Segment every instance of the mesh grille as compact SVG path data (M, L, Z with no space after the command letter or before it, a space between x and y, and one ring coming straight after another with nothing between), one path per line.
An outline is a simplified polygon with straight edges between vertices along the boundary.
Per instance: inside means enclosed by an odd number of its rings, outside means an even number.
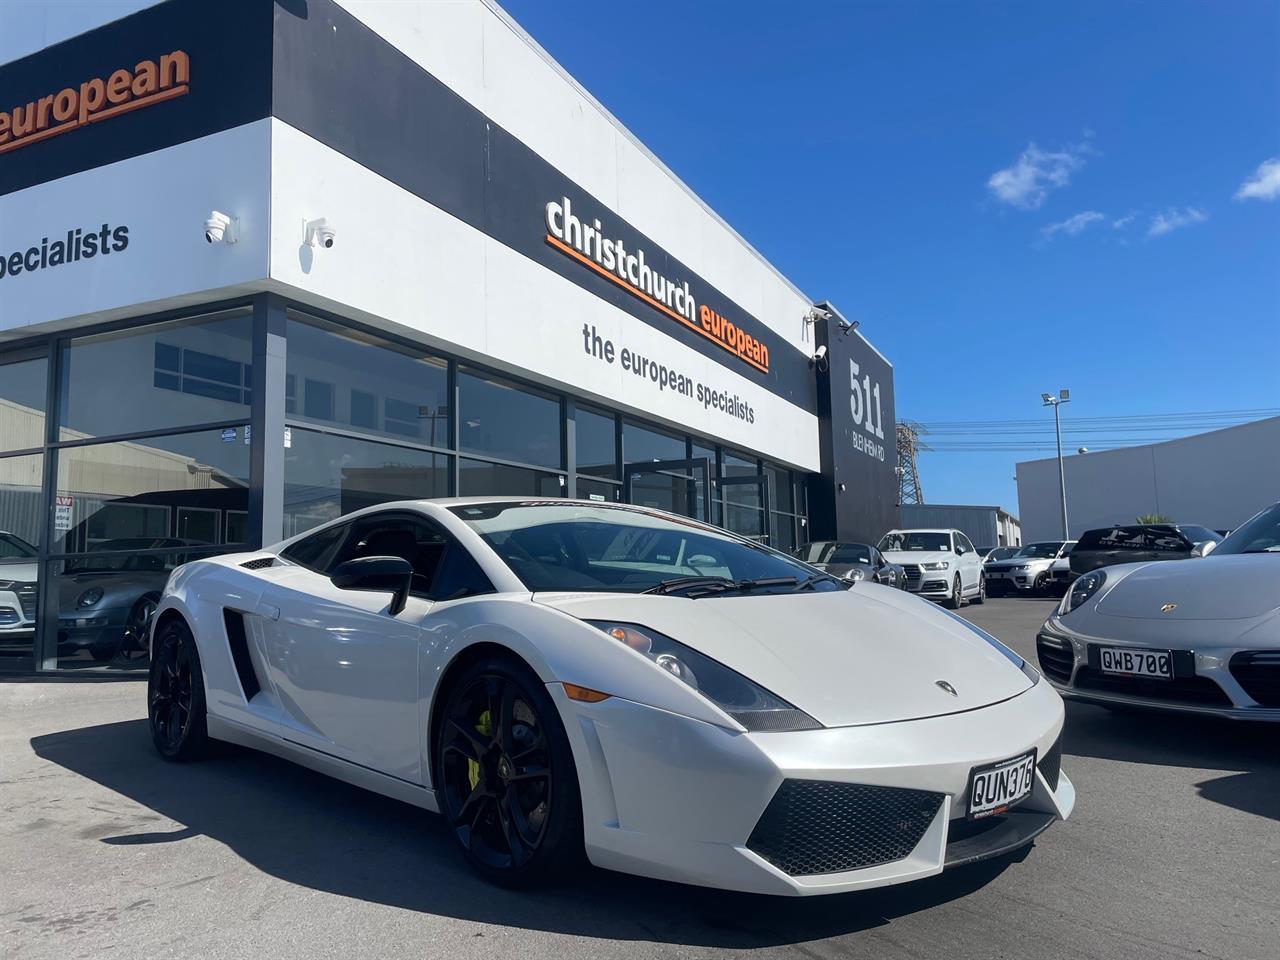
M1041 773L1052 790L1056 793L1060 776L1062 738L1061 733L1058 738L1040 760L1038 766Z
M19 619L17 611L8 607L4 607L0 609L0 625L9 625L17 623Z
M1074 664L1074 654L1072 646L1069 641L1043 635L1037 636L1037 655L1042 671L1053 680L1062 683L1069 682Z
M1280 707L1280 650L1274 651L1255 651L1238 653L1231 658L1230 671L1236 680L1250 697L1263 706L1270 707Z
M275 558L273 555L266 557L262 557L243 562L241 565L242 568L254 570L266 568L273 565Z
M29 620L34 620L36 616L37 582L26 582L15 585L15 592L19 599L23 612L24 617Z
M944 794L911 789L790 779L783 781L749 838L747 847L789 875L799 876L844 872L899 860L907 856L923 836L942 804Z

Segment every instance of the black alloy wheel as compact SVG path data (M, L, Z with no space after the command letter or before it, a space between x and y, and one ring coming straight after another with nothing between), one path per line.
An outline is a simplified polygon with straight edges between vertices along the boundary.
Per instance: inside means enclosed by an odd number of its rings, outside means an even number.
M504 884L521 885L557 874L580 858L582 845L581 805L572 754L555 705L536 675L513 660L491 659L470 666L445 695L444 708L438 722L436 766L441 809L466 859L485 877Z
M1048 576L1047 572L1041 572L1036 577L1034 581L1033 588L1034 592L1042 595L1047 594Z
M189 760L200 756L207 744L207 732L203 678L194 637L183 621L175 619L166 624L157 639L156 651L150 667L148 687L148 722L154 744L161 755L168 760Z
M131 661L144 659L148 653L151 625L158 606L158 599L152 596L145 596L136 602L130 613L119 649L119 655L122 660Z

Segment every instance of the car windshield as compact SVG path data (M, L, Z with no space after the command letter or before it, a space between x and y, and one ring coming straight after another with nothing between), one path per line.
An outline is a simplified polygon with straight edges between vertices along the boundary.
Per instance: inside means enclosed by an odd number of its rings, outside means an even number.
M1014 547L999 547L990 551L986 559L991 560L1000 560L1007 559L1013 556L1018 552L1018 548Z
M1063 544L1062 542L1039 542L1023 546L1014 556L1023 559L1043 559L1056 557Z
M36 556L37 552L33 546L15 535L5 532L0 532L0 559L28 558Z
M1225 539L1219 534L1202 526L1196 525L1179 525L1179 531L1194 544L1198 543L1211 542L1218 543Z
M184 554L169 553L161 554L89 556L68 561L65 567L65 572L167 572L192 558ZM91 547L91 553L103 553L128 550L145 550L187 546L189 542L174 538L121 538L99 542Z
M848 587L788 555L697 522L633 507L551 501L514 501L455 506L451 509L495 551L530 591L675 592L692 578L719 596L739 596L749 592L788 592L800 588L831 591Z
M869 545L861 543L830 541L820 541L806 544L794 552L796 556L807 563L820 564L871 564L871 549Z
M1268 553L1280 556L1280 502L1264 510L1229 535L1209 556L1214 557L1231 554L1256 553Z
M884 536L878 546L881 551L936 552L948 552L952 549L950 535L945 532L915 531L892 531Z

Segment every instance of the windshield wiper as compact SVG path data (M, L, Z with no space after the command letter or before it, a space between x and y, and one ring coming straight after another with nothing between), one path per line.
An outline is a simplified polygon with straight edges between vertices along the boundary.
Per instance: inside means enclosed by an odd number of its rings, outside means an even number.
M796 592L814 589L815 584L822 581L829 581L846 586L847 582L828 574L816 574L802 580L797 580L795 588Z
M678 590L695 587L724 589L732 586L735 582L728 578L716 576L682 576L663 580L652 586L641 591L640 594L666 594Z

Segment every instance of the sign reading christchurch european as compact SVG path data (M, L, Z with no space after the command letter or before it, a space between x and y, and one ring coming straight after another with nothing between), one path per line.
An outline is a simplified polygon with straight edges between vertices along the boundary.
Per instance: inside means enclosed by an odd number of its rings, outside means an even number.
M640 299L672 320L699 334L762 373L769 372L769 351L767 345L705 304L699 304L687 280L681 281L664 276L648 262L643 248L629 249L623 240L608 235L599 218L584 222L573 213L571 200L567 197L546 203L546 243Z

